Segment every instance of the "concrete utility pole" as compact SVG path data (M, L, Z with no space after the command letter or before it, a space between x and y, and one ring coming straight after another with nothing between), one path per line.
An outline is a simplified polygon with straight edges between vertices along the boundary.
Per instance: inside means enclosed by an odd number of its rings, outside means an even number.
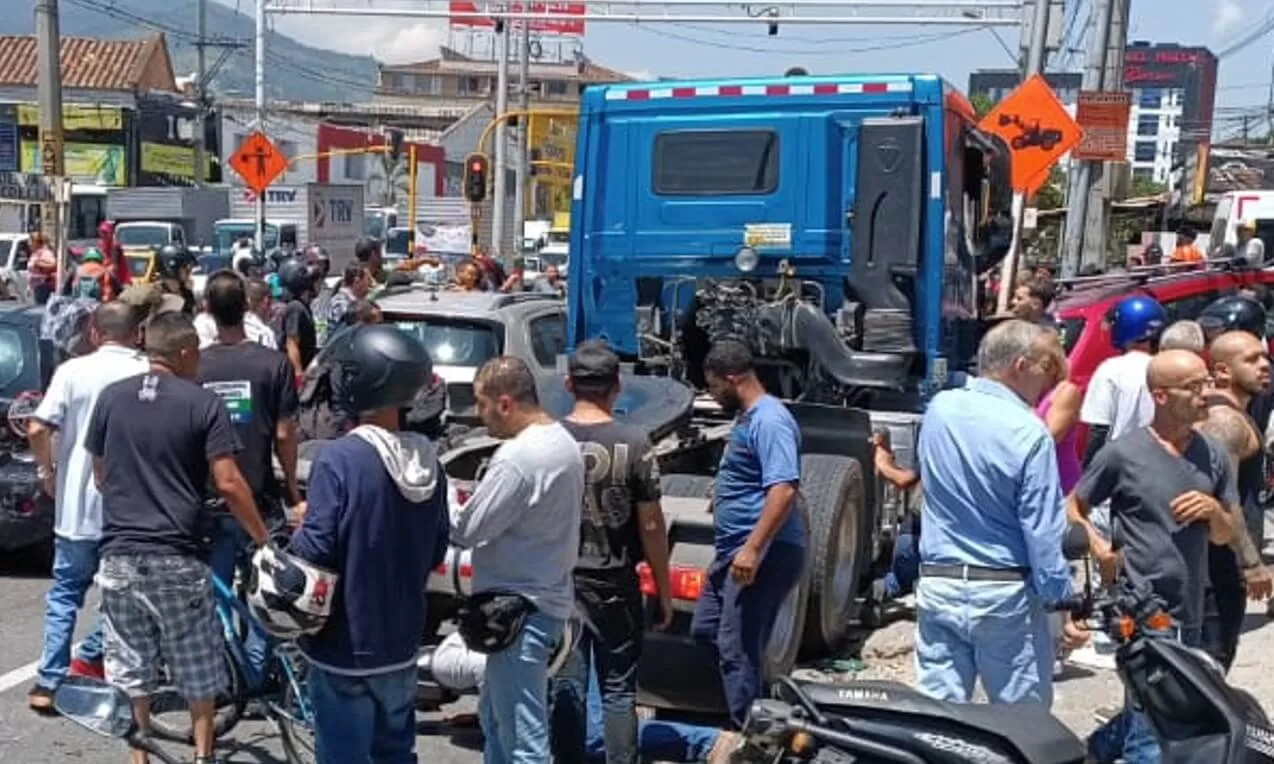
M997 298L997 313L1007 313L1018 263L1022 252L1022 235L1026 201L1024 192L1015 190L1012 201L1013 230L1011 246L1001 265L1000 289ZM1050 0L1034 0L1031 35L1027 46L1023 72L1024 80L1044 72L1048 31Z
M57 284L62 284L65 255L62 224L61 205L63 201L63 113L60 65L60 43L58 0L37 0L34 8L38 51L38 93L42 172L48 184L54 190L54 201L42 206L42 230L57 257L58 267Z
M264 67L265 59L266 29L265 17L266 0L256 0L255 35L255 116L256 128L264 133L266 104ZM257 195L256 208L255 247L260 254L265 255L265 193Z
M193 139L194 149L194 177L195 185L201 187L205 185L207 165L205 140L206 130L207 96L206 91L207 68L206 57L207 11L206 0L196 0L196 42L197 60L195 89L197 108Z
M514 241L519 244L518 249L524 236L526 213L526 201L528 186L528 160L530 129L530 117L525 114L529 110L530 98L529 64L530 54L530 22L522 21L519 49L519 109L523 112L518 121L515 164L516 179L513 224Z
M504 205L506 192L507 152L507 121L501 118L496 129L494 159L494 173L492 211L492 242L493 254L498 256L502 254L504 235ZM497 19L495 33L497 69L497 76L495 112L498 120L508 109L508 21Z
M1109 237L1112 201L1117 195L1122 177L1128 170L1127 163L1101 163L1094 169L1098 174L1089 187L1089 198L1084 221L1084 236L1080 268L1090 264L1105 269L1109 253ZM1111 17L1103 69L1102 90L1108 92L1122 92L1125 54L1127 39L1127 23L1131 0L1111 0Z
M1062 277L1074 277L1080 269L1085 239L1085 223L1091 188L1093 184L1094 166L1098 163L1074 160L1069 174L1068 205L1066 220L1062 264ZM1089 34L1089 44L1081 88L1085 90L1101 90L1103 82L1115 4L1124 0L1096 0Z

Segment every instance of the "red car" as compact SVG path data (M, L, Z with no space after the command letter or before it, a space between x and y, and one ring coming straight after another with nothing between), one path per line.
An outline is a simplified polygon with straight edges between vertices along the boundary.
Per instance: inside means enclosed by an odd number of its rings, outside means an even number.
M1241 287L1259 283L1274 290L1274 270L1234 267L1224 264L1205 269L1167 275L1156 275L1155 269L1061 282L1062 291L1055 303L1053 313L1061 328L1062 341L1070 362L1071 380L1084 388L1098 365L1104 360L1115 355L1106 318L1115 305L1127 296L1140 293L1150 295L1164 306L1169 324L1181 320L1195 319L1205 307L1218 298L1235 292Z

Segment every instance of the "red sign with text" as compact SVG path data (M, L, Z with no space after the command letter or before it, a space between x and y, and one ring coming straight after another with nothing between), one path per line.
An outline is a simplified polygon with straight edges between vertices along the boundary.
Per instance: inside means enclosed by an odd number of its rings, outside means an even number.
M450 26L457 28L490 28L495 26L495 18L485 15L483 11L500 8L509 13L553 14L554 18L534 18L529 21L531 31L539 34L572 37L583 37L585 29L584 17L587 9L586 4L570 2L492 3L483 3L480 11L477 0L449 0ZM509 19L511 27L520 26L521 19Z

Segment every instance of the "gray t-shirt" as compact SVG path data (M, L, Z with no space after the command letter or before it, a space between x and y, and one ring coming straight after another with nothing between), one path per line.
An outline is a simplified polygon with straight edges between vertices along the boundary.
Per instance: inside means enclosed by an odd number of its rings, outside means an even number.
M463 508L451 508L451 543L472 548L473 592L494 591L518 592L532 601L542 612L557 618L569 618L573 609L572 572L577 562L586 468L578 444L560 423L531 425L501 446L496 452L470 500Z
M1075 489L1079 500L1091 507L1110 500L1114 545L1123 554L1121 574L1137 585L1149 585L1166 603L1170 613L1184 629L1202 625L1204 592L1207 584L1208 525L1200 521L1183 526L1174 521L1170 505L1177 497L1194 489L1217 498L1227 509L1238 502L1231 464L1222 447L1199 433L1194 436L1180 458L1170 453L1146 428L1137 428L1106 444L1094 458Z

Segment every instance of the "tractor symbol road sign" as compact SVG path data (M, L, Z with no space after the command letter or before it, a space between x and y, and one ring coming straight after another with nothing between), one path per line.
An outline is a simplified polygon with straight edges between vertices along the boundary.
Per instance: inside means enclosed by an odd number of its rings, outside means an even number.
M1016 89L979 123L979 128L1002 139L1011 153L1011 185L1015 191L1027 191L1042 177L1047 177L1048 170L1083 137L1083 131L1070 115L1042 76L1036 74Z
M250 134L235 153L229 159L230 166L244 181L247 186L258 194L263 193L266 187L288 168L288 158L259 130Z

